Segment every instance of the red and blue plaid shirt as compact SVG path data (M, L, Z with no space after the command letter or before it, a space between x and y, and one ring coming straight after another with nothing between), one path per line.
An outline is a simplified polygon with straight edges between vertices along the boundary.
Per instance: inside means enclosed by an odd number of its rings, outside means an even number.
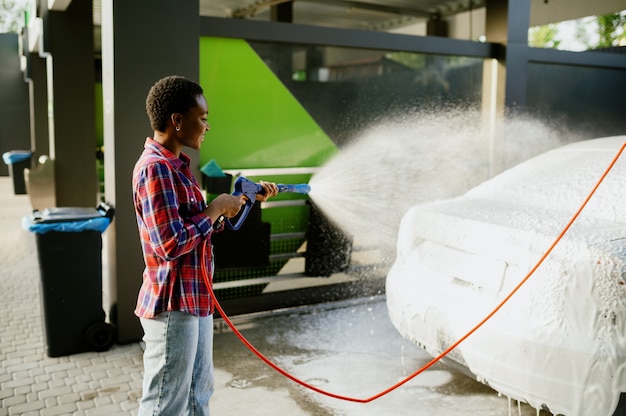
M213 313L213 306L203 273L207 273L208 283L212 282L213 267L211 242L212 224L210 218L201 213L207 206L197 182L189 168L190 158L182 152L179 158L153 139L147 138L144 150L133 170L133 196L144 260L146 265L135 311L136 315L143 318L151 318L165 311L182 311L198 316L206 316Z

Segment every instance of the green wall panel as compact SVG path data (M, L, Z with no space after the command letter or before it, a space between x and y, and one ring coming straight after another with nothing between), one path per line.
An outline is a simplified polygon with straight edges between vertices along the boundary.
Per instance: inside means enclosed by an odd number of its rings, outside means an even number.
M325 133L249 45L245 40L208 37L202 37L200 41L200 81L209 105L209 122L212 130L206 135L200 154L201 165L214 158L222 169L231 169L320 166L338 150Z

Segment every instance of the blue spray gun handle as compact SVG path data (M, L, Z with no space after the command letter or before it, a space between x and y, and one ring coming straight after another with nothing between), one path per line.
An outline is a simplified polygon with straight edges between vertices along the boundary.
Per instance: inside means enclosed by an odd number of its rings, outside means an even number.
M242 209L241 215L234 226L229 219L225 219L227 226L232 230L238 230L243 224L249 212L256 201L256 195L265 193L264 188L260 185L240 175L235 182L232 195L238 196L245 195L245 204ZM308 194L312 188L307 184L277 184L278 190L279 193L288 192L293 193Z

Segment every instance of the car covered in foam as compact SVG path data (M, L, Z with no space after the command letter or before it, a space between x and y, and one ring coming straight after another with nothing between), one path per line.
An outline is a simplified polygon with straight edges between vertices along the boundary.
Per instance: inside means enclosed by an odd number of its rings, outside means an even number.
M416 205L403 216L398 235L396 258L386 279L387 308L392 322L399 332L435 357L471 330L498 306L535 267L573 217L626 141L626 135L582 141L559 147L524 162L492 178L459 197ZM445 362L455 365L503 395L551 412L571 416L610 416L625 405L618 402L626 386L626 156L622 154L572 226L530 277L491 318L445 357Z

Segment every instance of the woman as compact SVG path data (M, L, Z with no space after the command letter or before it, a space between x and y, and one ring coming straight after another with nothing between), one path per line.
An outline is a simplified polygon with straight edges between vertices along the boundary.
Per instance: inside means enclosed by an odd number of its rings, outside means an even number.
M144 150L136 164L133 173L133 196L144 259L146 266L135 312L143 326L145 344L143 393L140 404L139 415L209 415L209 398L213 392L213 363L212 354L213 332L213 304L209 294L213 271L211 234L221 227L215 225L221 217L234 217L245 202L244 197L225 194L219 195L207 206L197 182L190 170L190 159L182 150L184 146L199 150L209 128L207 102L199 85L183 77L170 76L160 80L150 88L146 101L146 108L154 134L146 139ZM257 200L263 201L279 192L274 183L260 182L265 191L264 195L257 195Z

